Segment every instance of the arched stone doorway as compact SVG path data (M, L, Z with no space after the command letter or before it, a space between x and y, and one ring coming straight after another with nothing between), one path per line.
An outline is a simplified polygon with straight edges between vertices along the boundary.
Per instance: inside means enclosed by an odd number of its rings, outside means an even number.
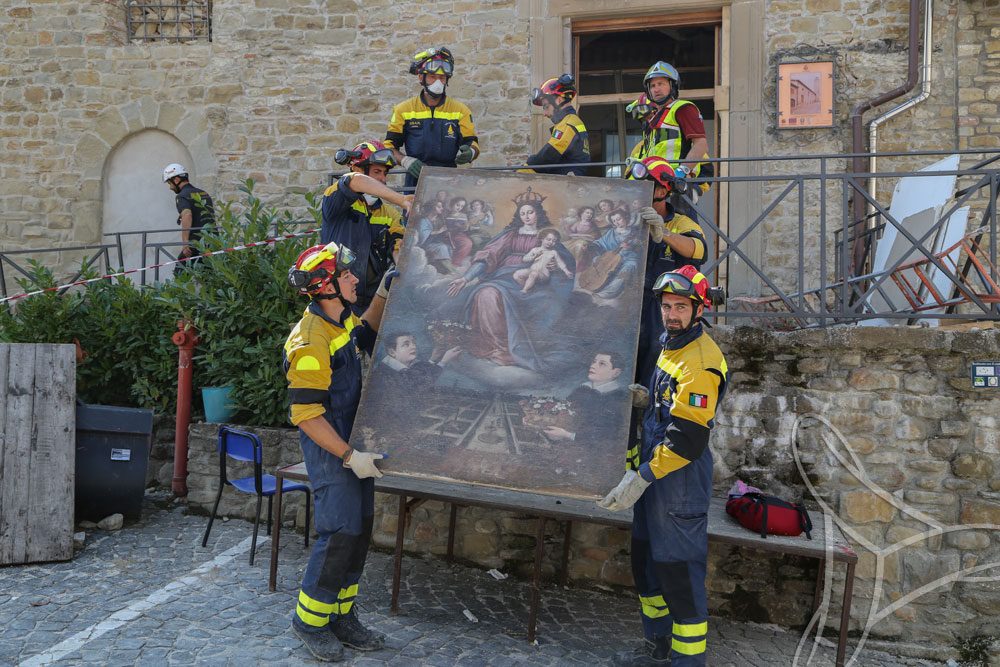
M146 129L130 135L118 143L107 158L102 181L103 208L102 229L103 234L122 232L166 230L165 233L149 234L149 242L179 242L181 238L173 194L163 182L162 175L163 168L170 163L179 163L190 169L192 182L198 183L192 155L185 145L171 134L157 129ZM124 267L129 270L143 266L141 254L141 234L122 235ZM146 266L155 263L156 256L150 252L145 259ZM114 237L104 236L104 242L114 242ZM112 262L116 264L117 258L112 256ZM147 276L146 281L152 280L152 276ZM161 279L166 276L161 272Z

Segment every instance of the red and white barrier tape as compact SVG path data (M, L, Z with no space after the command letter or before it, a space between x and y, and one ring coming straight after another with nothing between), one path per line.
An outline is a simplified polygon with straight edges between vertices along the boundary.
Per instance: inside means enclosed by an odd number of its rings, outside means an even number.
M100 277L78 281L62 285L20 294L8 297L0 298L0 304L10 301L47 292L65 289L71 287L146 271L206 257L241 250L272 244L284 240L307 237L320 231L319 227L309 231L285 235L247 244L224 249L196 256L169 261L154 265L110 274Z

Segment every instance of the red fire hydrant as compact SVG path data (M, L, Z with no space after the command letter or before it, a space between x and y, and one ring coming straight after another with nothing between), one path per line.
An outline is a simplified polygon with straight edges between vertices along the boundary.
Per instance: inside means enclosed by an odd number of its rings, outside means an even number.
M177 407L176 411L175 432L174 470L172 486L173 494L177 497L186 497L187 493L186 477L187 473L188 433L191 410L192 378L192 366L193 350L199 339L193 329L193 325L189 320L183 319L177 322L178 331L172 335L172 342L179 347L178 366Z

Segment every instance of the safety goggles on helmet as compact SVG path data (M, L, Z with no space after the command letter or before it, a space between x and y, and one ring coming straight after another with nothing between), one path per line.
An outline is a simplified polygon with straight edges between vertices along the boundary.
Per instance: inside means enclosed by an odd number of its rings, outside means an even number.
M654 293L668 293L691 299L710 310L713 303L724 303L725 299L724 290L720 287L711 288L707 278L692 266L688 265L676 270L663 273L654 282L653 289Z
M288 272L288 282L293 288L306 293L314 292L322 288L342 272L353 264L356 258L355 253L345 246L340 246L335 241L323 246L315 246L302 253L294 266Z
M655 108L653 104L649 103L645 95L640 95L640 97L626 106L626 112L636 119L641 119L653 112Z
M695 285L691 279L681 274L673 272L667 272L660 275L656 280L652 288L654 292L666 292L685 297L695 299L701 299L695 289Z
M350 162L352 166L377 165L383 166L387 168L391 168L396 165L395 157L391 149L385 148L378 148L371 153L372 144L363 144L352 150L347 150L342 148L337 150L334 156L334 161L338 164L344 165ZM366 159L366 152L368 155Z
M450 77L453 74L454 68L453 64L445 60L434 58L425 62L420 68L419 72L434 74L443 74Z
M707 284L700 292L693 280L682 274L674 272L666 272L658 277L653 286L654 293L668 293L693 300L709 309L711 308L711 303L708 299L706 294L700 293L704 290L707 294Z

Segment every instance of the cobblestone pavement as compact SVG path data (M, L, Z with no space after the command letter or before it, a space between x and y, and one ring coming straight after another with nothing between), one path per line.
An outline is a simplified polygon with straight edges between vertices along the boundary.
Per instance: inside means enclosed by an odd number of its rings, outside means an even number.
M86 547L70 562L0 568L0 665L86 664L91 665L284 665L317 664L288 627L307 555L300 535L287 533L281 547L278 591L267 591L270 542L262 535L254 567L247 564L252 524L240 520L216 521L207 549L200 546L206 518L187 514L184 506L169 507L164 496L147 497L142 519L116 532L95 531L88 534ZM510 579L498 582L482 570L447 563L436 558L405 556L400 615L389 615L392 572L391 554L371 553L359 595L361 619L388 635L387 648L369 655L347 651L347 662L356 665L606 665L617 650L633 647L641 632L634 596L548 586L541 591L537 646L525 639L531 584ZM776 628L711 618L708 663L714 666L791 665L799 635ZM867 650L855 664L869 666L931 665L936 663ZM810 665L832 666L834 649L828 644Z

